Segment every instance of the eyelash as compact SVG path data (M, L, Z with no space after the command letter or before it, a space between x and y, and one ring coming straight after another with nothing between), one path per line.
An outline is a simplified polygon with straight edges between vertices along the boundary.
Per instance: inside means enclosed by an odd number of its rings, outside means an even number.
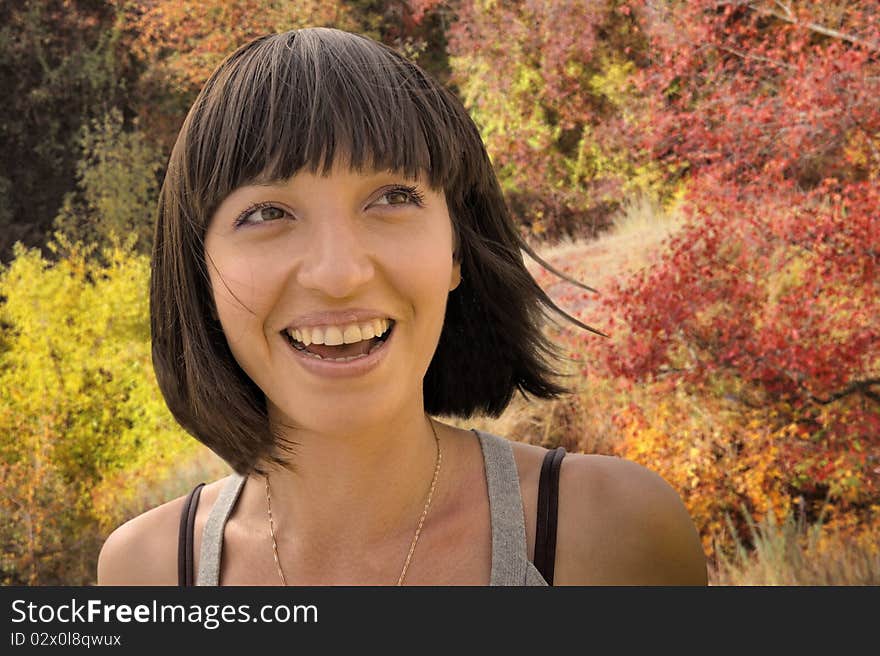
M415 186L399 185L382 192L381 198L394 193L403 193L408 195L412 203L418 207L423 207L424 203L424 195ZM234 227L239 227L243 225L252 223L246 220L250 215L259 210L270 208L278 209L285 213L287 211L270 202L259 202L250 206L241 213L234 222ZM261 221L256 223L264 223L272 221Z
M237 217L234 223L235 228L251 223L245 219L258 210L271 208L279 210L286 213L286 211L269 202L259 202L261 203L256 203L250 206ZM258 222L259 223L263 223L263 221Z
M403 193L407 194L415 205L419 207L423 206L424 202L424 195L414 186L402 185L398 185L384 192L380 198L393 193Z

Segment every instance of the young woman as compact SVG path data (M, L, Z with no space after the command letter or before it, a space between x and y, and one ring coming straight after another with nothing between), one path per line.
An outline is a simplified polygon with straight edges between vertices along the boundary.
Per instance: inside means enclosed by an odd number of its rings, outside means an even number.
M706 565L698 535L677 493L658 475L620 458L552 451L474 430L460 430L431 416L500 415L516 391L547 399L567 391L554 381L557 350L540 329L555 307L524 268L521 251L531 252L516 232L476 127L455 97L396 52L364 37L324 27L262 37L232 53L212 75L189 112L171 156L159 206L151 284L153 358L160 389L179 424L222 457L236 473L129 520L110 535L99 556L99 585L471 585L706 584Z

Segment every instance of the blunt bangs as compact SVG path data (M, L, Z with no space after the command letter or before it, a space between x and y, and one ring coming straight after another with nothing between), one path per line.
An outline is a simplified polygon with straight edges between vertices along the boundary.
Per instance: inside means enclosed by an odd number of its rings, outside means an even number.
M337 156L343 158L353 170L393 170L427 183L434 189L448 188L459 174L464 127L446 92L390 48L360 36L324 27L264 37L244 46L230 56L210 78L191 117L186 150L198 154L190 169L192 182L199 181L198 191L203 201L201 216L206 222L226 196L241 185L286 180L304 168L313 173L328 174Z

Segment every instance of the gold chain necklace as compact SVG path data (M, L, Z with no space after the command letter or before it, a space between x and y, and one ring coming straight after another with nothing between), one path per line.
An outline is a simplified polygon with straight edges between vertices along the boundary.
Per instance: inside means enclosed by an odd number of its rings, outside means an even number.
M438 437L432 421L428 420L434 436L437 450L436 464L426 502L401 572L396 586L402 586L408 568L430 506L440 471L442 459L442 454ZM283 585L287 586L286 578L279 559L271 507L271 498L268 474L265 478L266 486L267 509L270 535L272 541L273 553L278 573Z

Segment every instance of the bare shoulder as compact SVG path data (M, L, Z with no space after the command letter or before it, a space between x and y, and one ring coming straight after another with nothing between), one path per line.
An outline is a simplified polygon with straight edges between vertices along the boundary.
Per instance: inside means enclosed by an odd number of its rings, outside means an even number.
M656 473L634 462L612 456L568 454L563 461L560 472L555 585L705 585L707 581L706 558L695 526L677 491Z
M178 542L181 513L186 499L184 495L134 517L118 527L105 540L99 555L97 567L97 585L102 586L176 586L178 582L177 564L178 560ZM210 506L217 495L217 488L222 480L203 487L199 504L199 514L203 513L205 506Z

